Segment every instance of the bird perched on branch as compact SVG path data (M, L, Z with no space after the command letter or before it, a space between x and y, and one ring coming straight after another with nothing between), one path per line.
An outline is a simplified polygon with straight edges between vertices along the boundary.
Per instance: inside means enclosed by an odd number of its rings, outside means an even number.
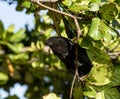
M76 48L76 44L66 38L62 37L54 36L56 37L52 37L47 40L46 39L46 44L51 48L53 52L65 65L68 70L69 71L75 72L73 71L75 71L76 61L76 53L75 55ZM89 73L91 69L92 65L89 59L85 49L80 47L78 44L78 47L78 70L79 76L83 76Z

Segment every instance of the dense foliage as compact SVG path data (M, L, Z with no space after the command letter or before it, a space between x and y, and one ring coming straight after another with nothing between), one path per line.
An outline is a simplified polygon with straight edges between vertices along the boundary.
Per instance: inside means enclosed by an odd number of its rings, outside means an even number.
M67 71L64 65L51 51L45 44L45 40L50 37L56 35L63 36L73 41L76 41L77 29L74 20L68 16L52 11L46 9L42 7L35 3L25 0L3 0L11 4L17 3L16 11L21 11L26 9L26 14L34 13L34 29L29 30L27 24L25 29L22 29L17 32L14 32L14 25L9 26L6 30L4 27L4 22L3 24L1 19L0 24L0 83L0 87L9 92L10 87L14 85L14 84L18 82L23 85L25 83L28 87L27 91L24 95L29 99L39 99L43 97L43 99L50 99L50 97L55 97L51 99L60 99L56 95L60 96L63 99L69 99L69 94L72 81L74 75ZM88 99L119 99L120 97L120 39L119 35L120 27L120 13L119 15L120 7L120 0L59 0L58 2L52 3L45 3L43 4L55 9L56 9L74 16L78 19L81 34L79 40L79 45L87 50L87 53L93 66L89 74L84 78L82 82L76 82L73 91L73 95L74 99L83 99L85 96ZM17 96L8 96L7 99L17 99ZM45 11L46 13L41 14L40 11ZM48 94L52 92L56 94ZM46 94L50 95L44 96Z

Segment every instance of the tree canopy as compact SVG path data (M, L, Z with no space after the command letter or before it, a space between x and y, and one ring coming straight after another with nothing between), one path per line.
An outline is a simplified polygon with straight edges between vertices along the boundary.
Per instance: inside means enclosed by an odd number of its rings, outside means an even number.
M0 78L0 87L9 93L10 87L17 83L29 86L24 96L30 99L69 99L71 86L75 74L68 72L65 66L53 53L47 45L46 47L45 40L53 36L61 36L65 37L74 42L79 44L81 47L86 49L88 55L91 62L93 66L91 70L87 76L83 77L81 81L78 81L76 78L72 91L72 95L74 99L91 99L120 99L120 37L120 4L120 0L46 0L46 2L42 2L45 0L3 0L11 5L17 2L16 11L22 11L26 8L26 14L34 14L34 28L29 30L29 27L26 23L25 29L21 29L15 33L14 31L15 25L10 25L6 30L4 27L4 23L0 20ZM18 99L18 96L9 96L5 99ZM41 14L41 11L46 12Z

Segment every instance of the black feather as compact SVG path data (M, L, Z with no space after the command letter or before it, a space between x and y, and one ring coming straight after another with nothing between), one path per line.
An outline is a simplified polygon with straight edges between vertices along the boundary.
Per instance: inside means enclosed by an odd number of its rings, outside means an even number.
M70 71L75 71L75 65L76 53L75 55L76 44L66 38L62 37L54 36L56 37L52 37L47 40L46 39L46 44L50 47L55 55L65 64L67 69ZM86 52L86 49L82 48L79 46L78 47L78 52L79 66L78 68L79 76L82 76L88 74L90 72L92 65L90 61Z

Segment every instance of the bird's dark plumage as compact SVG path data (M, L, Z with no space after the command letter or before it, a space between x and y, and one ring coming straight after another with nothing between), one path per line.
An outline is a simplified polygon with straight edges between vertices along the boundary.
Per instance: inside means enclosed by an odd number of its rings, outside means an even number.
M75 62L76 56L75 52L76 48L76 44L66 38L62 37L54 36L56 37L52 37L47 40L46 39L46 44L50 47L55 55L65 64L67 69L70 71L75 71ZM79 66L78 68L79 76L82 76L90 72L92 65L88 57L85 49L80 47L79 45L78 47L78 52Z

